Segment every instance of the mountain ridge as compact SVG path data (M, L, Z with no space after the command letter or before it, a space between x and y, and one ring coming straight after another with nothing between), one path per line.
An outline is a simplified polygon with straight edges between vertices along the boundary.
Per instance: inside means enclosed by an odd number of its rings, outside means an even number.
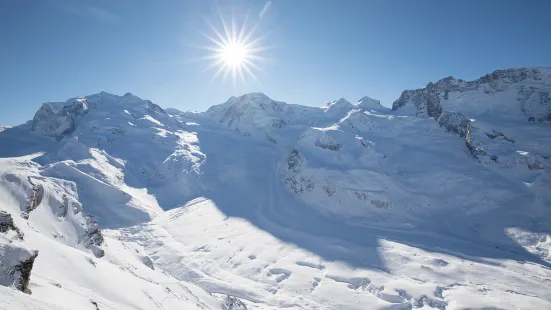
M543 68L502 70L475 83L448 78L414 91L405 91L392 109L367 96L354 103L342 98L316 108L279 102L261 93L244 94L198 113L167 109L128 93L122 96L102 93L42 105L31 122L0 130L0 258L4 263L0 283L33 293L30 299L0 290L0 307L42 302L42 307L120 309L257 309L338 307L349 309L423 308L427 309L490 308L547 308L551 260L551 160L550 121L545 117L548 105L540 94L550 91L551 76Z

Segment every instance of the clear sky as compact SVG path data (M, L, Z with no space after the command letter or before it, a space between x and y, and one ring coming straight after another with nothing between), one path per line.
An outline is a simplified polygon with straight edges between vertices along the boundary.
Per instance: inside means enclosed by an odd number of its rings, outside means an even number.
M15 125L31 119L42 102L63 101L72 97L105 91L121 95L129 92L165 107L202 111L212 105L224 102L232 95L261 91L277 101L318 106L342 96L353 102L365 95L381 100L383 104L390 106L403 90L422 87L429 82L451 75L457 78L474 79L494 70L522 66L551 66L551 0L471 0L453 1L421 0L345 0L323 1L290 0L204 1L164 0L160 1L116 0L0 0L0 125ZM266 49L259 52L265 59L257 63L262 70L253 70L258 80L246 75L246 84L239 80L234 84L229 77L225 82L221 76L212 81L216 69L206 70L210 62L198 59L212 53L201 47L214 45L201 34L214 35L207 22L222 30L217 8L229 22L232 15L239 26L249 11L248 27L259 24L252 37L266 36L259 43Z

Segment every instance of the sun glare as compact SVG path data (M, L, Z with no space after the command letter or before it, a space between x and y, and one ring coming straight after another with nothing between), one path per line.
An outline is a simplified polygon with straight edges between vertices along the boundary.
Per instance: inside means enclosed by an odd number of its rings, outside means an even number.
M239 30L236 24L235 19L232 15L231 26L228 25L219 12L222 30L217 29L214 25L207 21L207 23L213 33L213 35L203 34L213 45L204 48L212 52L211 54L203 58L212 61L207 69L214 69L215 71L212 81L223 74L224 82L230 74L234 83L239 79L245 84L248 76L259 82L253 71L261 71L259 64L264 58L259 55L260 51L265 51L266 47L259 45L266 36L255 36L254 32L258 28L258 24L248 29L248 17L246 17Z
M242 44L237 42L235 43L231 43L227 45L222 48L220 54L220 58L223 59L224 63L231 68L239 67L244 64L244 62L247 57L247 51L246 47Z

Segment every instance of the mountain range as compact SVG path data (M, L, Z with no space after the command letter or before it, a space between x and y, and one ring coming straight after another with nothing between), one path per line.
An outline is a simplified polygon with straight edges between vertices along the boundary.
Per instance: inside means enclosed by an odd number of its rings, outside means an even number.
M496 71L471 82L448 77L417 90L405 90L390 108L367 96L353 103L343 98L315 107L278 102L261 93L244 94L201 112L186 112L161 106L128 93L120 97L106 92L43 104L28 123L12 127L0 127L0 309L381 309L551 309L551 211L551 68L519 68Z

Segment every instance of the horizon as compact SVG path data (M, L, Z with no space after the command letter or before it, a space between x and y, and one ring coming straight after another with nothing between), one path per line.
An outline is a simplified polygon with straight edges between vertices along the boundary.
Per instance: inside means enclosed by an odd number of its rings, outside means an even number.
M1 85L0 98L0 125L14 126L30 120L43 102L62 102L74 97L105 92L119 94L130 92L164 107L187 111L205 111L208 107L225 102L230 97L259 91L278 101L316 107L343 97L352 103L365 96L379 100L383 106L391 107L404 90L420 88L449 76L465 80L474 80L497 70L525 67L550 67L551 55L545 52L551 45L545 39L551 24L545 14L551 6L547 1L466 1L460 5L449 3L386 1L351 1L344 5L329 1L298 1L291 3L280 1L169 1L162 4L99 0L92 3L81 1L50 0L37 3L31 1L3 2L0 36L7 47L0 50ZM237 34L243 25L251 45L248 50L220 51L233 35L223 27L236 28L233 32L237 43ZM235 74L242 69L244 75Z
M304 106L318 107L322 107L327 104L343 99L353 104L357 103L362 99L366 97L377 100L383 107L391 108L394 101L398 100L402 93L407 90L405 89L392 101L390 105L385 104L377 98L374 98L368 95L364 95L357 99L353 99L344 97L335 98L324 102L318 105L305 105L298 103L292 103L279 100L264 92L256 91L239 94L231 95L224 101L205 106L203 110L199 111L199 110L180 109L170 106L163 106L162 104L141 96L133 92L127 92L120 94L104 91L71 97L63 100L55 101L52 100L40 103L40 105L47 103L56 103L65 102L77 98L84 97L84 98L104 93L115 96L122 97L126 94L130 94L142 100L149 100L165 109L175 109L181 112L204 112L213 106L225 104L231 99L253 94L261 94L269 98L269 99L287 104L296 104ZM528 66L524 67L509 68L497 69L486 74L490 74L496 71L507 70L511 69L513 70L526 68L529 69L533 68L536 69L551 69L551 67L541 67ZM456 80L462 80L468 82L480 79L485 75L483 75L478 78L472 80L468 80L452 76L450 76ZM425 88L428 83L435 83L448 77L444 77L434 81L428 81L425 85L418 88L417 89ZM12 127L18 125L4 125L0 124L3 127ZM25 122L33 120L31 118ZM408 90L416 90L414 89L407 89Z

